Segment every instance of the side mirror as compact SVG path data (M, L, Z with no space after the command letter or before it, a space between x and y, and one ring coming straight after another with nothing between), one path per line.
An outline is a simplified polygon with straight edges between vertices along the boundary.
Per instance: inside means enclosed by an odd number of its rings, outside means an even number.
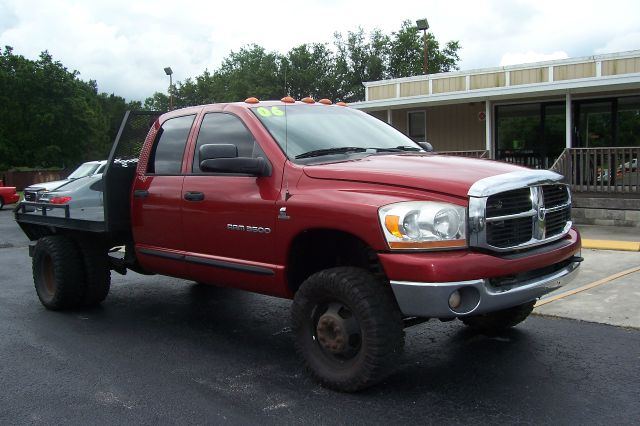
M268 164L263 157L259 157L255 158L251 157L238 157L237 146L230 144L207 144L202 146L199 151L200 155L200 169L205 172L214 173L231 173L246 174L256 176L266 176L270 174Z
M433 145L428 142L417 142L419 146L421 146L425 151L429 152L433 152Z

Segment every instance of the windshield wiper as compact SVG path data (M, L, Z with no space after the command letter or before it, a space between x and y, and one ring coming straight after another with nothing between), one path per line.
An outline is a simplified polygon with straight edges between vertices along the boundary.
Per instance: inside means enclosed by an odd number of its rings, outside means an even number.
M419 147L409 146L399 146L395 148L395 149L399 151L423 151L423 149Z
M376 153L385 152L413 152L422 151L422 149L418 147L406 146L398 146L394 148L371 147L367 148L361 147L337 147L310 151L296 156L295 159L299 159L315 157L327 155L352 153L361 152L378 152Z
M307 158L316 157L335 154L342 154L360 152L364 152L368 150L366 148L358 147L333 147L335 148L320 149L307 152L296 156L295 159L300 159Z

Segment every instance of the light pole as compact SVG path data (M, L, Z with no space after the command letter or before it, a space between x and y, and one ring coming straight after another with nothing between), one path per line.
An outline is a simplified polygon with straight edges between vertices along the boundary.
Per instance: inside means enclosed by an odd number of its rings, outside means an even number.
M173 72L171 68L172 67L165 67L164 70L167 76L168 75L170 79L169 91L170 97L170 101L169 110L172 110L173 108L173 103L172 84L172 76Z
M427 75L428 73L428 61L427 38L427 32L426 32L429 28L428 22L426 18L422 19L416 20L417 29L423 31L424 58L423 61L424 74Z

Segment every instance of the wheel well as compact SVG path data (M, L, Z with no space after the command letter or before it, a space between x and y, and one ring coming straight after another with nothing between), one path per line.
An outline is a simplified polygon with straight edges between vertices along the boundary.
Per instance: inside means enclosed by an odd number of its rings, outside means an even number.
M382 266L375 251L365 243L354 235L340 231L324 229L316 229L303 232L295 238L291 246L288 258L288 266L287 279L290 290L295 293L305 279L321 270L338 266L351 266L363 268L373 273L384 275Z

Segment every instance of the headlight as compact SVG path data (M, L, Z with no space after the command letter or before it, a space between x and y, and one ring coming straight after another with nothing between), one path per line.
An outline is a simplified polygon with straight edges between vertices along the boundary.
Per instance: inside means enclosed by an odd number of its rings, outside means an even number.
M379 216L386 240L391 249L417 249L466 247L466 208L452 204L440 202L417 201L415 202L402 202L388 205L379 209Z

